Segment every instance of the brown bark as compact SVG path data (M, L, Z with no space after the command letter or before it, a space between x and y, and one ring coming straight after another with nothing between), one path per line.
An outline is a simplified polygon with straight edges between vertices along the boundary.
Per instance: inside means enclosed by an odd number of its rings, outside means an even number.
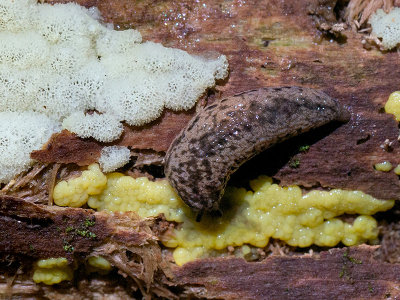
M330 250L312 254L272 255L259 262L250 262L234 257L197 260L178 267L168 262L167 257L162 258L160 246L156 242L154 233L161 234L169 228L164 218L141 220L133 213L96 213L90 210L52 207L28 203L20 199L8 197L0 197L0 206L0 296L8 295L25 297L43 295L47 298L87 297L92 299L96 295L134 298L135 292L141 291L143 295L173 298L266 299L307 299L311 298L336 299L400 297L397 287L400 283L400 264L396 263L389 264L380 260L382 253L379 246L362 246ZM65 257L78 265L73 282L66 282L58 286L35 285L32 281L32 264L34 260L48 257ZM105 276L87 275L84 265L87 256L104 256L118 271ZM80 233L84 230L94 233L95 237ZM16 263L21 266L13 271L13 267Z
M224 2L214 1L200 2L183 0L179 1L104 1L97 2L81 0L80 4L88 6L97 4L107 22L113 22L117 27L124 28L133 27L141 32L145 40L160 42L167 46L181 48L189 52L202 55L213 51L227 55L230 65L230 78L216 87L219 96L213 95L208 99L218 99L258 87L284 85L298 85L321 89L348 106L352 114L351 122L338 128L330 128L306 136L303 142L311 144L310 151L299 156L300 164L298 168L290 168L290 159L296 152L296 144L286 144L286 156L278 155L262 161L262 165L267 166L276 161L281 163L273 168L273 176L285 185L298 184L308 187L317 186L361 190L381 199L400 199L400 182L394 172L379 172L374 169L374 164L384 161L397 165L400 161L397 123L391 115L382 113L382 108L390 93L398 89L400 73L399 62L396 53L381 53L377 50L366 51L362 48L361 37L349 29L342 31L340 43L319 38L316 25L324 21L332 23L335 19L333 8L336 1L321 4L317 1L285 1L261 0ZM157 147L153 145L155 151L165 150L174 135L187 123L189 114L172 114L166 113L163 118L141 129L127 130L122 140L122 144L134 147L148 147L147 141L159 140L164 142ZM386 151L380 146L388 139L392 144L390 151ZM271 168L266 167L264 172L271 173Z
M364 299L371 298L378 299L389 298L396 299L400 294L396 287L399 283L400 265L383 263L373 258L377 248L370 246L360 246L352 248L333 249L314 256L300 256L282 257L272 256L259 263L248 263L241 259L218 259L197 261L189 263L174 271L174 280L184 288L184 295L197 297L231 299Z
M44 163L60 163L65 164L74 163L82 166L86 166L99 160L101 150L103 146L98 142L92 139L82 139L67 130L64 130L59 133L53 134L49 141L43 146L43 149L34 151L31 154L31 158Z
M391 115L382 113L382 108L390 93L399 88L400 62L396 52L382 53L374 49L368 51L363 49L360 36L349 28L341 32L341 38L329 40L320 37L316 27L320 18L334 22L333 6L336 1L328 1L332 6L319 6L318 1L279 1L275 0L223 1L182 1L78 0L80 4L88 6L97 5L107 21L120 28L133 27L141 32L145 40L160 42L167 46L180 48L199 55L218 52L227 55L230 65L230 78L218 85L215 93L209 96L208 100L217 100L243 91L265 86L296 85L321 89L347 106L352 114L351 122L339 127L334 124L284 144L260 157L256 163L260 172L272 173L282 184L300 184L306 187L317 186L361 190L382 199L400 199L400 181L393 172L378 172L372 167L376 162L389 161L394 165L399 164L398 124ZM376 259L378 249L364 246L332 250L311 256L270 257L261 262L249 263L239 259L214 259L197 261L174 269L171 277L156 273L155 283L163 285L152 287L165 297L234 298L289 298L293 299L328 298L332 299L400 297L398 290L400 274L398 251L386 244L400 244L398 235L388 233L384 239L384 251L388 252L390 264ZM53 209L24 204L17 200L15 205L8 203L11 198L3 198L0 207L1 236L0 241L1 258L20 253L32 257L64 256L63 239L65 232L62 215L77 226L88 216L95 216L101 227L92 227L99 240L88 240L79 236L72 240L77 253L104 253L124 275L129 271L117 263L122 253L112 253L101 241L114 238L123 251L127 241L138 251L142 235L127 225L122 233L107 224L113 220L103 214L81 209ZM123 141L132 148L144 141L154 139L154 131L162 141L171 141L170 122L177 133L191 115L174 113L172 121L166 121L168 112L165 117L141 130L126 131ZM86 284L64 287L47 287L20 282L15 284L22 292L27 285L35 292L26 295L69 295L83 295L90 292L89 286L96 286L96 282ZM111 276L102 285L106 296L110 284L115 290L115 295L125 292L126 287L122 280L113 281ZM135 271L131 277L145 283L155 272L153 268L143 277L138 277L139 266L133 265ZM290 167L290 161L293 156L301 162L298 168ZM298 153L298 147L305 144L311 145L307 152ZM151 253L161 251L150 238ZM386 139L393 144L390 148L381 147ZM31 254L30 243L38 250L37 254ZM115 219L126 218L124 214L116 214ZM398 232L398 225L386 227ZM60 234L55 224L59 224L64 231ZM0 289L5 281L0 278ZM167 149L168 142L161 147Z
M116 213L112 214L85 209L64 208L53 206L38 205L13 197L0 197L0 248L0 260L4 263L16 256L16 260L49 258L54 257L67 257L71 263L85 261L86 257L93 256L102 256L106 258L124 274L135 280L139 287L144 288L144 294L153 282L153 277L156 271L166 265L161 262L161 250L157 243L157 238L149 228L154 222L150 219L141 220L134 212L126 213Z

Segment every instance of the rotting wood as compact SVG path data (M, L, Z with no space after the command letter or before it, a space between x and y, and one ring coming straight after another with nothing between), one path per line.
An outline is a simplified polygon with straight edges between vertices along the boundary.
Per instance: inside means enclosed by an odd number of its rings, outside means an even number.
M399 162L398 125L392 116L382 113L382 108L389 94L398 88L398 80L400 73L398 54L390 52L383 54L376 50L365 51L361 42L362 37L348 28L340 33L346 37L344 44L319 38L314 18L309 13L321 13L314 8L322 1L285 1L263 0L235 1L181 1L79 0L78 3L88 6L98 5L106 21L113 22L120 28L136 27L143 35L144 39L162 43L167 46L180 48L202 56L206 52L217 52L227 55L230 63L230 79L216 86L216 92L207 98L212 101L257 87L288 85L306 86L321 89L348 106L352 114L351 122L339 128L329 127L285 144L260 158L261 172L271 173L284 184L296 183L308 187L316 186L359 189L383 199L400 199L400 185L398 177L392 172L379 172L374 170L373 165L378 162L389 161L396 166ZM390 264L375 259L378 249L370 247L355 247L348 250L336 249L311 256L281 257L271 257L262 262L250 263L236 259L199 261L174 269L174 278L164 279L164 286L170 287L181 296L246 298L266 296L271 297L304 299L311 295L322 298L337 298L341 297L370 298L399 297L396 287L400 277L397 251L390 251ZM96 282L87 280L73 290L33 285L29 280L25 283L15 283L21 293L30 289L34 292L27 295L47 294L61 296L68 292L89 293ZM168 128L170 121L160 119L143 130L133 130L125 141L145 141L157 128ZM113 281L108 285L99 281L105 292L114 289L114 295L125 295L124 283ZM175 124L185 125L190 116L190 112L182 118L178 115L174 120ZM300 164L297 169L290 166L290 159L294 156L299 159ZM394 143L389 152L380 147L386 140ZM249 276L258 287L250 290L251 284L244 284ZM306 152L298 153L298 148L306 144L311 148ZM157 137L166 141L165 133L164 129L157 132ZM348 257L360 260L363 264L353 263ZM388 238L384 240L385 250L392 239ZM16 254L18 250L11 245L10 252ZM390 230L397 230L398 226L392 226ZM135 142L125 142L130 146ZM212 276L210 270L216 271Z

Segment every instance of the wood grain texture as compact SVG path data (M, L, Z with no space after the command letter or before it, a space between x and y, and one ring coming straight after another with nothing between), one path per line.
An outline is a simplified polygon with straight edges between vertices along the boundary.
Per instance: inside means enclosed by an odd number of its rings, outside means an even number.
M0 197L0 247L0 297L11 298L19 297L23 299L40 296L41 299L72 299L70 297L92 299L100 296L119 297L126 299L137 299L140 294L148 299L159 297L170 299L306 299L314 298L323 299L381 299L386 298L397 299L400 295L398 288L400 281L400 266L398 262L388 263L381 260L382 252L379 246L362 246L338 248L311 254L293 253L289 256L272 255L259 262L248 262L242 259L232 257L197 260L178 267L168 263L167 257L161 257L161 249L155 242L154 232L167 230L161 226L166 221L161 218L141 220L133 213L107 213L75 208L62 208L31 204L20 199L9 197ZM77 266L74 281L66 282L60 285L50 286L35 284L32 280L32 264L35 260L47 257L67 257L71 264ZM101 255L111 262L115 270L107 276L85 273L85 260L88 255L93 256ZM88 238L80 235L75 229L81 229L87 220L93 222L85 228L96 234L96 238ZM74 247L73 252L66 251L64 247L66 241Z
M154 282L154 274L166 263L162 263L161 250L157 242L157 238L149 227L154 224L153 219L141 219L134 212L120 213L95 212L89 209L73 208L63 208L55 206L37 205L15 197L1 196L0 201L0 266L11 265L14 260L25 263L27 268L32 267L32 260L59 257L66 257L71 264L81 265L85 263L87 257L94 256L103 256L126 277L130 277L142 291L143 296ZM4 274L4 270L0 271L0 275Z
M235 259L205 260L189 263L174 271L176 281L184 287L184 296L195 297L230 299L382 299L386 298L397 299L400 295L397 287L399 282L400 270L399 265L383 263L373 258L378 248L369 246L360 246L350 249L344 248L327 251L315 256L289 257L272 256L259 263L248 263L241 259Z
M400 63L397 53L382 53L376 50L363 50L360 36L348 30L344 32L347 38L344 43L322 39L317 35L315 15L326 13L329 18L335 19L333 12L312 0L251 0L199 1L179 0L144 1L122 0L76 0L81 4L88 6L98 5L106 21L115 23L118 28L137 28L143 35L144 39L160 42L167 46L180 48L195 54L213 55L217 52L227 55L230 63L230 78L218 84L214 92L209 94L208 101L215 101L247 90L268 86L295 85L320 89L349 107L352 114L350 122L342 127L331 126L315 131L272 149L253 162L263 172L274 175L284 185L295 183L308 187L331 187L362 190L382 199L400 199L399 177L392 172L387 173L375 171L373 165L378 162L389 161L394 165L399 164L398 124L391 115L382 113L382 108L390 93L399 87ZM239 259L221 259L201 260L173 269L172 274L155 278L155 282L161 286L154 287L154 294L168 298L281 299L363 299L399 298L400 275L399 254L395 245L399 245L398 226L389 225L380 248L363 246L330 250L310 256L272 256L261 262L250 263ZM129 299L139 297L130 289L138 289L136 285L121 277L97 278L93 275L88 278L77 277L76 281L63 286L51 287L33 284L27 272L21 275L3 272L5 264L0 264L0 296L9 294L27 298L40 295L51 299L93 297L99 294ZM145 128L128 128L125 145L135 147L145 140L162 145L157 151L165 151L172 139L170 128L177 132L190 120L190 112L183 117L173 114L173 121L168 121L167 112L163 117ZM4 259L21 251L28 256L32 256L28 241L35 242L33 231L39 226L27 220L36 215L29 211L25 217L8 209L0 211L4 228L19 239L20 243L10 244L4 238L0 257ZM58 242L56 255L61 255L62 250L56 226L49 223L53 231L52 237ZM66 209L61 209L54 215L42 214L43 218L58 221ZM78 240L78 244L83 254L92 249L93 244ZM394 143L389 152L380 147L386 139ZM298 147L305 144L312 146L307 152L298 153ZM299 168L289 167L293 157L300 160ZM22 225L32 236L17 235ZM252 174L250 164L243 167L243 174ZM376 258L383 255L393 263L389 264ZM108 237L111 232L98 230L98 235ZM50 255L46 247L39 244L45 255ZM82 216L94 213L80 210ZM134 232L130 232L132 239L138 235ZM142 147L155 147L149 143ZM336 1L324 1L330 5ZM13 277L14 285L8 284Z
M31 153L31 158L44 163L53 163L55 162L65 164L74 163L80 166L86 166L95 162L97 162L100 157L103 146L102 144L93 139L85 139L79 138L76 134L72 133L67 130L62 130L61 132L53 134L48 142L43 146L41 150L36 150Z
M349 107L352 113L352 119L348 124L323 135L309 138L311 145L310 151L302 154L300 167L295 169L289 166L289 156L272 175L284 185L299 184L308 187L319 186L361 190L381 199L400 199L400 183L397 175L373 170L374 163L389 161L394 165L400 163L397 123L391 115L380 112L390 93L398 89L400 74L398 53L382 53L377 50L363 50L360 35L348 30L343 33L346 37L345 42L340 44L332 40L321 39L318 35L315 22L315 14L320 14L331 20L335 18L332 10L320 5L317 1L234 0L230 1L148 1L112 0L104 1L78 0L80 4L88 6L97 5L107 22L113 22L117 28L137 28L142 34L144 39L162 43L167 46L180 48L192 53L202 55L213 55L217 52L227 55L230 65L230 78L216 87L216 95L209 96L210 100L218 99L259 87L285 85L305 86L320 89ZM140 140L152 139L152 125L143 130L128 131L124 144L134 146ZM170 141L169 121L164 118L153 126L160 141ZM174 119L172 127L178 132L177 125L183 127L188 121L186 114L179 123L179 116ZM391 152L385 151L380 147L386 139L394 143ZM336 1L331 1L325 5L334 5ZM165 128L164 134L159 128ZM268 160L263 162L268 167Z

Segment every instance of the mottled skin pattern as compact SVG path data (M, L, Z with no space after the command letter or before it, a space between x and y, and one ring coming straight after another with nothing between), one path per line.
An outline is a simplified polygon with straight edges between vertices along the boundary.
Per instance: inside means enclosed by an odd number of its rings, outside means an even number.
M339 103L322 92L308 88L296 87L278 87L276 88L263 88L242 93L222 100L217 104L210 105L193 117L186 127L176 138L168 150L165 159L165 172L166 176L184 202L194 210L200 212L218 210L220 201L230 176L243 163L262 151L286 139L335 120L348 122L349 114Z

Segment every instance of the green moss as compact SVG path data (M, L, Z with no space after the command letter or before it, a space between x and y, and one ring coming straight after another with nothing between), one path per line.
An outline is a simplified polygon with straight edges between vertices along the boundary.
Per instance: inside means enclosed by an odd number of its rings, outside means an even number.
M65 228L65 232L68 233L70 233L72 236L77 235L88 238L94 239L98 236L95 233L91 232L88 228L93 226L95 225L95 221L94 217L93 219L86 218L84 222L77 228L75 228L72 226L68 226Z
M346 267L347 266L343 265L341 270L339 274L340 279L341 278L345 277L347 278L349 277L347 271Z
M97 237L96 234L86 229L77 229L76 228L75 233L80 236L89 238L94 239Z
M374 291L374 289L371 284L368 284L368 289L370 293L373 293Z
M349 251L347 248L343 255L343 258L347 259L349 261L354 264L362 264L362 261L350 256L349 255Z
M84 226L87 227L91 227L95 225L95 218L91 219L87 218L86 219L84 223Z
M74 250L74 248L68 241L64 241L64 243L63 248L65 252L72 253Z
M307 152L309 150L310 146L308 145L304 145L299 147L299 152Z
M92 239L96 239L97 235L89 230L89 227L91 227L95 225L95 217L91 218L93 219L87 218L76 228L74 226L70 225L66 226L64 231L67 233L67 237L64 241L63 247L64 251L68 252L72 252L74 251L74 247L71 243L77 235L86 238Z
M219 282L219 280L217 279L212 279L210 282L211 285L217 285Z
M298 168L300 165L300 160L296 158L297 159L293 159L289 162L289 166L292 168Z
M351 278L349 272L348 265L349 263L354 264L360 264L364 263L360 260L350 256L349 254L349 250L347 247L345 251L343 254L343 263L342 268L339 274L340 279L341 278L345 277L346 279L351 280Z

